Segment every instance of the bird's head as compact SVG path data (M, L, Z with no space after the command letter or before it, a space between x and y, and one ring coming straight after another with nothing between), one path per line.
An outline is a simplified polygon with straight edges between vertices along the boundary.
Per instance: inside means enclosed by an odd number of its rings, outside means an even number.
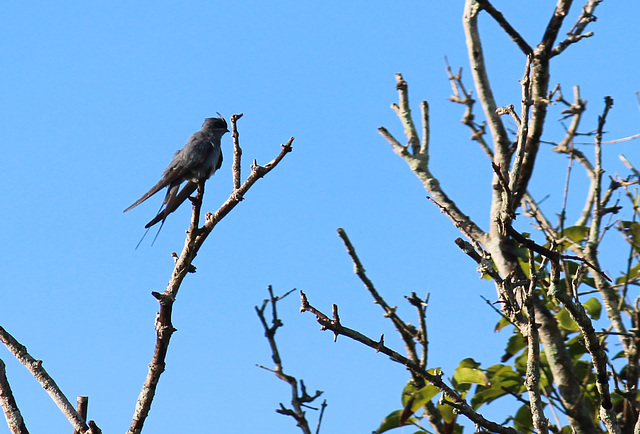
M229 132L227 123L225 119L218 112L219 118L206 118L200 130L205 133L219 134L220 138L224 133Z

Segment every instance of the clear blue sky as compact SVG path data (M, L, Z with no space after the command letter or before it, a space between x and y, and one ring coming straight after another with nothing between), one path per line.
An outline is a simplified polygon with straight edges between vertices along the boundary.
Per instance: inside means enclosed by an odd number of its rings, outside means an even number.
M208 116L245 113L239 122L245 174L252 159L265 164L294 135L294 152L251 190L242 204L218 226L195 260L198 273L187 277L174 307L174 337L145 432L296 433L294 420L274 413L280 402L289 403L289 386L254 364L271 365L270 351L253 308L266 297L269 283L279 294L295 287L305 291L315 306L329 312L332 302L339 305L343 324L377 338L383 332L389 345L402 350L392 330L357 279L335 229L344 226L376 286L410 323L416 320L403 295L431 293L429 311L430 367L441 367L449 376L461 358L472 357L487 366L497 363L507 335L491 332L497 317L479 297L496 298L492 284L479 280L473 265L452 243L459 233L425 198L423 187L375 130L383 124L400 138L402 130L389 105L396 100L394 73L401 71L409 82L413 108L424 98L431 102L432 168L451 197L486 228L491 173L488 162L459 121L463 110L446 100L450 94L443 59L468 71L461 19L463 2L388 1L70 2L6 2L1 5L0 134L4 175L0 273L0 323L41 360L72 402L77 395L89 395L89 414L107 434L127 430L155 343L154 319L158 306L150 291L163 291L172 269L171 252L181 250L190 212L185 208L171 215L153 248L147 241L134 250L146 222L157 212L161 194L126 215L121 211L155 183L171 157ZM371 432L385 414L397 408L407 372L381 355L342 338L335 344L309 314L300 314L295 293L279 304L285 326L277 336L286 372L303 379L310 390L323 389L328 403L323 432ZM568 97L573 85L579 84L590 108L582 129L593 129L605 94L616 99L607 127L609 140L637 133L640 116L635 99L640 55L636 32L640 9L636 0L603 2L589 28L596 36L571 47L552 65L552 83L561 82ZM32 433L68 433L69 425L39 385L5 349L0 349L18 404ZM495 24L483 18L481 29L499 105L519 104L524 58ZM494 3L533 46L538 42L555 1L502 2ZM548 148L540 156L550 167L538 176L537 198L550 194L547 211L552 216L561 200L566 161ZM230 192L231 138L223 142L224 166L209 182L204 207L213 212ZM616 155L622 152L640 167L637 141L606 147L608 173L625 172ZM561 134L559 106L552 108L545 140L557 141ZM576 1L567 32L582 6Z

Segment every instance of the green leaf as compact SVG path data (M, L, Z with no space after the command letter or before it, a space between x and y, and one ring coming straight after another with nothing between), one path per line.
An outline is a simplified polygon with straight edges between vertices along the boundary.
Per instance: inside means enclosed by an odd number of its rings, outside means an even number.
M586 301L583 305L588 314L592 319L597 320L600 318L602 307L601 303L594 297Z
M582 278L582 283L583 283L593 288L596 288L595 279L592 277L587 277L589 276Z
M417 391L412 395L414 399L411 408L412 412L414 412L421 408L441 391L435 386L431 384L427 384L426 386Z
M472 358L464 358L459 364L458 368L462 368L462 367L467 368L471 368L473 369L478 368L482 365L478 362L477 362Z
M492 387L476 392L471 399L470 403L473 409L476 410L483 404L487 404L498 398L507 394L508 392L503 389Z
M523 405L519 409L516 414L514 420L514 428L519 431L524 432L533 432L533 424L530 410L527 406Z
M474 409L478 408L483 404L487 404L500 397L510 392L518 394L525 390L523 378L508 365L496 364L485 370L489 380L489 387L479 386L471 400L471 404Z
M379 434L390 430L396 428L400 427L400 416L403 410L396 410L391 413L385 417L378 428L374 432L375 434ZM416 420L414 418L410 418L410 423L412 423Z
M633 247L636 251L640 250L640 224L632 221L623 221L619 223L621 229L629 238Z
M621 350L612 357L611 360L617 360L615 359L625 358L626 356L626 355L624 351L625 350Z
M570 332L575 332L579 331L579 328L575 322L571 318L566 308L562 308L555 316L559 323L562 328Z
M564 229L559 235L567 238L576 243L580 243L581 241L585 240L589 233L589 228L585 226L573 226ZM567 250L571 245L570 241L566 241L561 243L557 246L557 250L562 251ZM548 248L551 248L550 242L543 245Z
M637 278L640 274L640 263L638 263L630 269L628 274L621 276L616 279L616 283L619 284L619 285Z
M526 342L521 334L516 331L509 339L507 345L505 349L505 353L502 357L500 361L505 362L515 355L519 353L522 349L526 347Z
M511 325L511 322L504 316L502 316L494 328L495 333L496 332L500 331L505 327Z
M470 358L468 358L461 361L459 365L454 372L453 379L455 385L472 384L488 385L488 380L484 372L478 367L481 365Z
M573 226L564 229L560 235L567 237L573 241L577 243L585 239L589 233L589 228L586 226Z
M489 381L483 371L478 369L464 368L458 368L454 373L454 378L458 384L476 384L487 385Z
M440 412L442 416L445 423L450 424L451 424L456 420L457 416L456 410L452 407L447 404L443 403L439 403L438 405L438 409Z
M572 360L576 361L583 357L587 352L586 348L583 341L583 335L580 333L567 341L566 345L569 353L572 359Z

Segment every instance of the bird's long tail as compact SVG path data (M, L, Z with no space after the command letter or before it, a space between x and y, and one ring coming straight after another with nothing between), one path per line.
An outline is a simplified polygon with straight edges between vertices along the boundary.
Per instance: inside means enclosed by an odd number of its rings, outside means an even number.
M149 231L150 227L147 227L143 235L136 246L135 250L137 250L140 245L146 236ZM162 227L162 225L161 225L153 240L151 244L153 247L153 245L159 234L160 230ZM164 203L163 203L160 208L158 212L158 216L162 211L162 209L164 205ZM164 225L164 221L163 219L163 223Z
M166 201L166 207L160 210L156 216L148 223L145 226L145 228L149 228L157 223L161 221L164 222L169 214L173 212L196 190L198 185L197 182L188 181L185 185L180 192L171 199Z
M134 208L156 193L160 190L167 185L167 181L164 176L159 182L155 185L146 193L134 203L122 212L126 212Z

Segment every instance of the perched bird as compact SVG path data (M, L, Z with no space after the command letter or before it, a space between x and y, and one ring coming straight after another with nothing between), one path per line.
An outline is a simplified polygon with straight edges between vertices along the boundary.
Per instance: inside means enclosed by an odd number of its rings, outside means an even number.
M202 126L201 130L191 135L185 146L175 153L172 160L163 173L160 181L139 199L123 212L129 211L165 187L168 187L164 201L158 213L145 227L147 229L161 221L161 228L168 215L177 209L197 188L199 183L205 181L221 166L223 158L221 148L221 138L229 131L225 120L220 114L220 118L206 118ZM179 193L180 184L186 181L185 185Z

